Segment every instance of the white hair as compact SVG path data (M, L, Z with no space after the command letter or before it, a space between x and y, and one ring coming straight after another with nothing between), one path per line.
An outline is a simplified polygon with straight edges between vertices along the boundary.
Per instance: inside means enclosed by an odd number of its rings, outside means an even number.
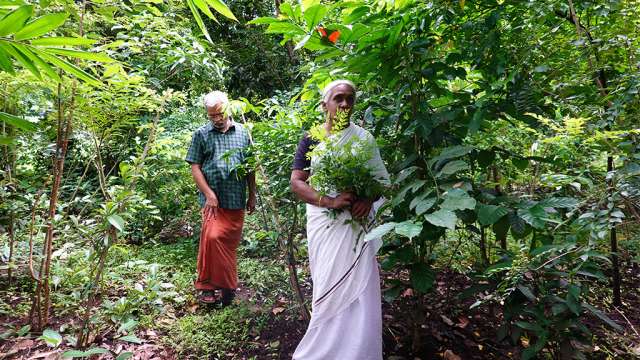
M355 102L356 92L356 87L354 83L348 80L344 79L339 79L331 82L324 87L323 92L323 102L327 102L331 96L332 92L337 86L344 85L351 87L354 93L354 100Z
M204 100L203 100L205 108L210 107L215 107L213 106L220 105L225 106L229 104L229 100L227 94L221 91L212 91L204 96Z

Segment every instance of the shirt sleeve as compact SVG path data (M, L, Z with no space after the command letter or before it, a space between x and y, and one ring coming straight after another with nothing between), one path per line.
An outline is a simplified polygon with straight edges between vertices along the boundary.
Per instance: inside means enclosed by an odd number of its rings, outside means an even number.
M197 130L193 135L191 143L186 155L185 160L189 163L194 164L202 164L203 160L203 154L202 141Z
M300 140L294 159L293 163L292 170L301 170L308 171L311 165L311 162L307 155L317 143L317 141L314 141L308 134L304 134L306 135Z

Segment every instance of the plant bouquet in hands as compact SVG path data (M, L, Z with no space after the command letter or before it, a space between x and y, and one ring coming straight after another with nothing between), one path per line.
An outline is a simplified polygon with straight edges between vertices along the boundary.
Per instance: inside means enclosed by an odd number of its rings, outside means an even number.
M350 192L357 198L375 200L382 196L385 191L384 179L376 178L374 168L371 164L374 154L375 143L368 139L361 139L356 136L351 137L345 141L336 134L332 136L327 136L323 128L319 126L310 130L310 135L321 143L308 154L313 159L309 181L311 186L324 196L336 193ZM347 220L355 225L359 224L365 232L368 224L366 215L363 219ZM330 212L334 217L343 210L331 208ZM341 116L339 112L337 118L339 124Z

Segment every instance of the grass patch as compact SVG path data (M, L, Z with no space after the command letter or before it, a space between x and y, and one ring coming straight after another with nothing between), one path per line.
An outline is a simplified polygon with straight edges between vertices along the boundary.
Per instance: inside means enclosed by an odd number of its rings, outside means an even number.
M184 316L170 327L168 336L164 338L168 344L174 347L180 358L191 359L209 357L232 358L228 355L236 350L244 348L253 327L257 326L258 322L252 321L253 315L251 311L244 303L237 306L232 306L207 312ZM260 330L255 328L254 332Z

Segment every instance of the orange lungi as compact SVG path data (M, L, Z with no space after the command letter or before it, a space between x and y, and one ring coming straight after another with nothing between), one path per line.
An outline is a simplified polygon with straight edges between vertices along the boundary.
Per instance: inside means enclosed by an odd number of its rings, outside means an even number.
M216 208L215 216L211 216L207 222L204 218L201 232L197 266L198 277L195 283L195 288L199 290L212 290L220 288L236 289L238 280L236 258L236 251L241 239L244 215L244 209L226 209Z

